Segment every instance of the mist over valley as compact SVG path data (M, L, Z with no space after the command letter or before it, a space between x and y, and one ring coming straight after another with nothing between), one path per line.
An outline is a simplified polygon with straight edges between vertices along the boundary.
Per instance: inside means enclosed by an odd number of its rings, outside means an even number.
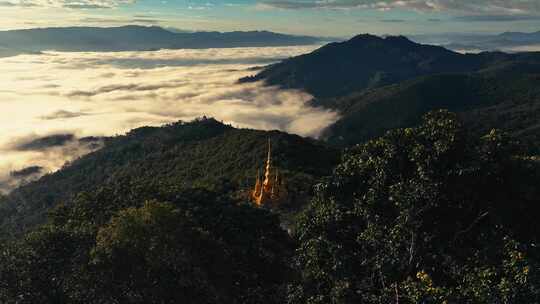
M336 112L307 105L312 96L300 90L286 90L265 86L261 83L239 84L238 79L253 74L252 68L266 65L290 57L312 51L316 46L237 48L190 50L172 50L129 52L58 52L47 51L41 54L15 56L0 59L3 70L0 80L3 84L0 94L0 100L3 110L0 114L0 148L3 152L0 161L0 178L3 190L10 189L17 184L10 173L32 166L42 167L41 174L59 169L63 164L98 148L99 144L80 143L80 139L92 136L101 137L124 133L139 126L156 126L180 120L188 121L201 116L214 117L234 126L267 130L276 129L306 136L317 137L323 129L339 118ZM38 147L29 144L23 149L24 143L69 133L69 138L55 145Z

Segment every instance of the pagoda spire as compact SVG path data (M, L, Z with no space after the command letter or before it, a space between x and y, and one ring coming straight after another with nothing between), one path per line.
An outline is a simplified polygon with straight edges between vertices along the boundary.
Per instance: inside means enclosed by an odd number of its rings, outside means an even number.
M285 185L282 183L281 178L277 169L272 167L272 150L271 139L268 137L268 147L266 163L264 167L264 174L260 177L260 171L258 172L254 189L251 193L252 200L256 205L261 206L265 205L274 206L286 200L286 192Z
M269 137L268 140L268 146L267 163L267 171L268 169L271 165L271 141Z
M268 141L268 151L266 165L263 184L264 191L269 193L271 190L272 185L271 174L272 167L271 164L271 143L269 138Z

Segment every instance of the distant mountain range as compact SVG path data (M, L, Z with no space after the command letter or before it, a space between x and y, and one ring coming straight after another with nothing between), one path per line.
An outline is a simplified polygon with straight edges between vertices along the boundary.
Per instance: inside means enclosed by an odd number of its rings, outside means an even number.
M422 43L437 44L453 50L466 51L496 51L494 50L510 51L518 49L525 49L528 47L540 46L540 31L528 33L520 32L507 32L495 35L452 33L442 34L422 35L410 36L411 39L417 42Z
M73 27L39 28L18 30L0 31L0 57L10 56L22 53L33 53L47 50L68 51L140 51L162 49L188 49L242 47L283 46L308 45L343 40L339 38L303 36L282 34L266 31L205 32L192 32L154 26L127 25L118 27ZM406 36L415 42L441 46L451 50L468 51L482 51L509 50L513 48L540 45L540 31L531 33L515 32L508 32L496 35L457 33L452 33L417 35Z
M378 136L391 129L411 126L419 122L421 116L431 110L443 108L458 112L470 123L472 130L483 131L493 128L501 128L523 139L534 151L540 151L540 53L522 53L510 54L499 52L486 52L478 54L463 54L451 51L442 47L418 44L404 37L380 37L369 35L360 35L346 42L329 44L309 54L298 56L270 66L255 75L241 80L245 82L263 80L268 84L289 88L303 89L315 96L313 104L337 110L342 113L341 119L327 129L324 135L330 142L339 145L353 145Z
M233 32L173 32L160 27L128 26L103 28L91 27L40 28L20 30L0 31L0 56L5 56L28 52L38 52L47 50L68 51L141 51L163 49L189 49L212 48L247 47L306 45L320 43L322 38L281 34L265 31Z

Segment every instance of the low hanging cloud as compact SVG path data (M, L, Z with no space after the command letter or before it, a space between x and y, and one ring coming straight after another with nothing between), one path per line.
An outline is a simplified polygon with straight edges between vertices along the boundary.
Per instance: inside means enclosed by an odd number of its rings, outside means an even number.
M57 110L59 111L42 116L41 119L46 120L65 119L74 118L83 116L88 114L81 112L74 112L62 110Z
M43 151L52 148L56 147L65 146L69 142L73 141L75 137L73 134L56 134L38 138L29 140L16 144L14 148L19 151Z
M516 14L518 15L474 15L458 16L453 19L457 21L474 22L502 22L525 21L540 21L540 15Z
M78 21L85 24L114 24L118 25L133 24L154 25L158 25L162 20L149 17L135 17L133 18L110 18L88 17L80 18Z
M313 98L309 94L296 90L284 90L259 83L239 84L236 80L256 73L252 68L311 51L315 46L295 47L241 48L193 50L165 50L145 52L81 53L46 52L42 54L22 55L0 59L3 72L0 76L0 132L0 190L5 190L27 180L27 176L10 172L33 172L28 176L33 178L60 168L66 161L70 161L99 147L99 138L121 134L140 126L156 126L180 120L188 121L201 116L214 117L234 126L268 130L277 129L306 136L317 137L323 129L338 119L337 113L325 109L311 107L309 101ZM34 169L23 170L39 166L39 172Z
M258 2L258 7L262 9L269 9L273 8L282 9L376 9L380 10L401 9L408 9L417 11L458 13L463 15L478 14L533 15L540 15L540 1L536 0L521 0L517 1L501 0L464 0L460 1L452 0L391 0L387 1L373 0L267 0Z
M90 137L80 138L75 134L65 133L67 134L51 134L43 136L32 134L16 138L12 138L10 142L3 145L0 150L2 157L0 161L0 193L8 192L12 189L27 183L38 179L44 175L58 169L66 163L71 161L88 153L97 150L103 146L103 139L98 137Z
M402 19L381 19L380 22L387 23L403 23L407 21L403 19Z

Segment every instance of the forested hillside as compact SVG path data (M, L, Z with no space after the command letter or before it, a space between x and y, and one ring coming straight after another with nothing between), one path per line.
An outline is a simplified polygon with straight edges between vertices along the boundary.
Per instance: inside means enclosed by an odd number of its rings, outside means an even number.
M104 187L113 191L123 192L130 196L142 195L141 189L169 188L179 190L196 188L205 189L244 200L248 199L246 191L253 187L257 171L262 168L266 157L268 139L272 141L274 164L284 175L291 193L291 199L300 204L308 198L312 186L319 177L329 174L339 158L339 151L315 141L276 131L271 132L237 129L223 124L213 119L202 119L187 123L181 122L162 127L145 127L133 130L126 135L106 139L104 148L68 164L61 170L15 190L8 196L1 198L0 213L3 234L12 234L44 222L47 211L61 203L69 204L73 195L83 191L91 191Z
M538 125L540 102L540 53L527 53L507 54L499 52L472 54L460 54L441 47L417 44L404 37L388 37L384 38L368 35L360 35L346 42L329 44L309 54L292 58L268 67L256 75L240 81L264 80L269 85L303 89L315 96L314 105L338 110L342 115L341 119L327 129L323 136L331 143L342 146L351 146L382 135L387 131L395 128L412 126L420 121L422 115L432 110L447 109L458 112L472 128L482 132L495 128L500 128L521 139L535 152L540 151L540 129Z
M366 34L357 36L345 42L328 44L311 53L291 58L270 66L253 76L242 79L241 81L253 81L262 80L271 85L278 85L285 88L301 88L319 98L327 98L343 96L366 89L379 87L426 75L445 73L460 73L477 71L503 62L515 60L524 60L517 55L509 55L501 53L463 54L457 53L438 46L424 45L415 43L402 36L397 37L393 36L384 38ZM539 63L540 58L534 58Z
M539 190L540 172L538 163L521 153L514 141L502 132L493 130L482 136L474 135L463 127L456 115L442 110L426 115L419 127L393 130L381 137L351 149L329 179L318 187L316 198L299 220L298 241L295 264L300 274L289 294L290 303L528 303L540 302L540 252L538 246L540 232L536 217L540 211Z
M391 131L381 137L347 151L333 172L316 186L313 200L300 215L295 235L289 235L281 228L278 217L269 210L240 202L229 195L234 180L214 186L213 175L243 177L246 160L264 158L265 141L269 136L276 145L277 160L288 164L289 174L313 177L328 173L335 153L317 143L281 133L237 130L210 119L155 128L138 129L125 136L111 139L102 151L79 160L96 166L98 174L92 178L90 168L76 162L54 175L27 187L26 191L51 180L62 180L65 188L76 167L94 183L99 175L108 175L107 183L88 187L64 204L50 205L46 223L0 245L0 303L220 303L289 304L406 303L537 303L540 299L540 254L538 247L540 232L537 224L540 172L539 163L525 154L513 140L502 132L493 130L479 137L465 129L456 115L443 110L428 114L417 127ZM13 216L19 220L44 211L27 204L26 213ZM198 167L208 178L197 177L187 169ZM204 156L210 165L197 162ZM63 189L57 186L50 189L61 193ZM231 171L218 175L224 169Z
M472 74L446 74L422 77L397 84L353 94L345 97L331 100L316 100L315 104L339 109L343 114L341 119L327 129L323 135L330 143L343 146L350 146L384 134L387 131L395 128L412 126L420 121L423 114L436 109L447 109L459 113L471 129L480 132L486 132L493 128L502 129L518 137L533 151L540 151L540 130L537 125L540 118L540 82L536 74L514 74L505 70L496 73Z

